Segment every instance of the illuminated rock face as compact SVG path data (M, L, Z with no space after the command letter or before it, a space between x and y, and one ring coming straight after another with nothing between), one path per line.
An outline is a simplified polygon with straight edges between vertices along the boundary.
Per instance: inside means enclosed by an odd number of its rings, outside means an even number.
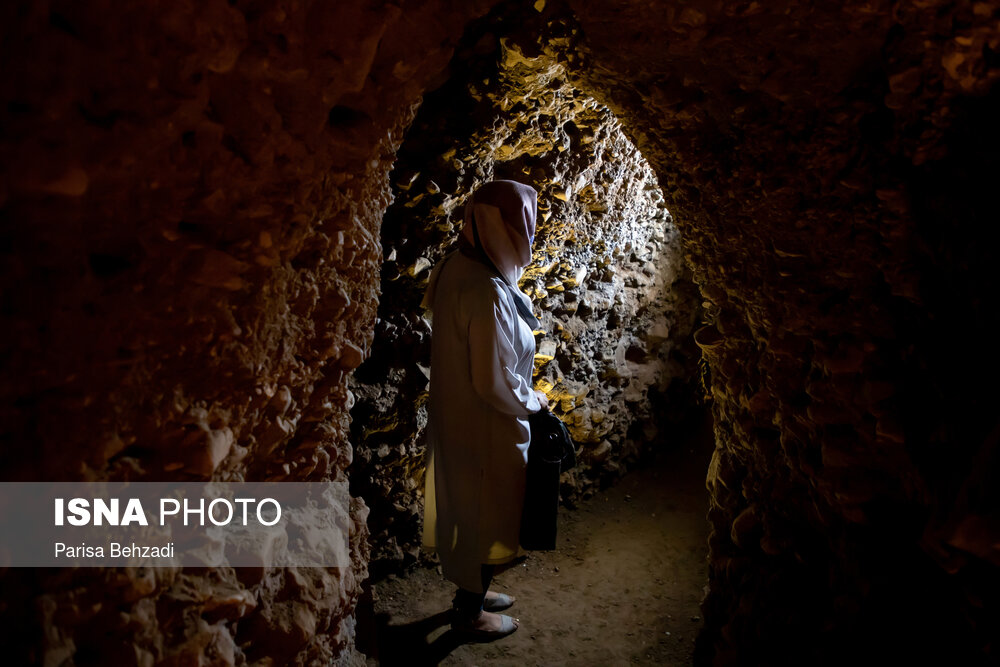
M497 41L491 33L504 24L502 15L469 29L453 61L453 80L427 97L400 151L393 175L395 200L383 220L382 294L372 358L355 373L352 433L356 446L351 486L370 504L374 572L419 559L430 332L419 305L433 265L453 249L463 221L465 199L479 185L493 178L513 178L539 190L539 218L532 262L519 285L532 299L541 323L536 338L536 385L548 394L553 411L563 418L580 450L580 464L563 478L563 496L567 501L592 492L599 480L611 478L650 441L669 447L670 435L658 429L690 407L698 351L691 338L700 302L685 269L678 235L652 172L610 112L567 82L565 47L572 25L558 22Z
M997 158L997 4L978 3L709 3L657 6L645 2L569 0L581 30L558 36L568 83L611 109L652 167L683 239L683 252L706 303L709 326L697 335L709 364L718 449L707 479L712 492L710 586L699 656L719 664L840 664L858 657L886 662L917 658L972 665L987 649L997 617L995 382L997 364L997 278L980 230L991 223ZM391 199L390 169L422 94L463 73L444 70L462 33L493 4L428 2L417 8L368 9L363 3L219 2L101 7L88 3L9 5L0 10L4 52L2 129L3 420L5 479L315 479L341 477L351 461L348 376L372 351L379 287L381 221ZM241 663L270 655L279 665L320 663L350 646L351 614L368 561L364 504L355 503L352 569L338 573L285 571L5 573L3 585L17 603L2 611L4 633L38 639L46 661L108 664ZM468 168L465 190L499 164L530 165L507 140ZM541 174L554 206L594 235L600 229L576 186L563 202ZM540 16L528 5L513 43L565 11L550 1ZM556 321L570 291L550 289L540 285ZM543 372L575 377L559 364L561 339ZM420 248L403 249L401 228L397 258L416 268ZM450 229L425 247L432 262Z

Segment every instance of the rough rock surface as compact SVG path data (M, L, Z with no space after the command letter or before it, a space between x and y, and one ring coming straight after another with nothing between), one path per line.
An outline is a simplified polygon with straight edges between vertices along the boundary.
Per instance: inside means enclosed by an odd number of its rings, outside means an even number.
M420 93L446 64L467 20L484 12L486 3L429 3L408 9L357 2L170 2L148 3L7 2L0 11L2 46L0 233L3 325L0 433L4 480L165 479L282 480L343 479L351 458L347 377L370 352L378 294L380 220L390 199L388 171ZM4 573L1 623L10 662L56 664L237 664L268 658L276 664L324 664L351 643L351 613L367 571L366 506L357 500L352 508L352 567L342 571L103 571Z
M995 663L1000 598L997 461L998 280L983 230L994 222L998 156L1000 5L996 0L775 2L568 0L581 30L568 36L566 70L575 87L612 109L652 167L683 236L685 251L712 323L697 335L710 367L718 449L710 470L711 578L699 657L715 664ZM340 477L350 461L347 376L371 350L377 306L380 220L390 200L389 169L421 94L445 84L452 48L470 22L496 2L228 2L80 3L56 1L5 3L0 10L0 165L3 479L302 478ZM367 557L359 502L353 568L337 581L322 573L266 573L248 582L229 572L5 572L2 631L18 638L9 661L57 664L242 664L261 646L293 664L323 662L349 642L351 608ZM567 7L541 0L510 5L518 13L560 15Z
M634 459L644 442L669 442L669 436L658 438L658 425L668 420L655 411L681 413L690 403L685 383L695 375L698 352L690 338L699 307L695 290L684 271L679 237L649 166L624 135L612 113L567 83L564 47L573 28L557 21L549 26L542 16L526 31L521 18L502 11L468 30L453 61L451 82L427 97L401 149L393 175L396 198L383 223L382 293L372 357L354 375L353 439L358 445L351 473L352 488L370 504L374 571L419 560L430 334L420 304L432 267L455 247L468 194L493 177L515 178L539 190L539 220L532 260L519 286L532 298L541 323L536 335L536 387L548 393L552 408L567 424L579 451L579 465L563 476L563 497L568 501L592 493L599 481L615 476L624 462ZM495 38L513 19L522 24L517 35Z
M1000 602L997 460L997 383L974 382L974 375L994 376L1000 360L991 339L998 323L998 281L978 232L996 209L987 194L998 171L998 61L1000 5L996 2L686 2L663 7L651 3L571 1L586 39L580 50L580 86L614 109L654 168L682 232L686 252L706 301L710 325L695 335L709 363L718 448L707 478L712 495L710 577L699 659L717 664L826 664L940 661L973 664L995 661Z

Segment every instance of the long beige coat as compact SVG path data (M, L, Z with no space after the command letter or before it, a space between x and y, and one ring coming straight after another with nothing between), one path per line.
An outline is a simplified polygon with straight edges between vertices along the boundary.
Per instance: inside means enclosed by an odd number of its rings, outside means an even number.
M432 308L432 351L423 545L438 551L444 575L463 589L482 593L480 564L507 562L517 555L528 445L530 438L527 416L541 407L530 383L535 349L533 332L518 315L513 300L528 298L507 285L483 265L457 252L446 258L432 276L425 301Z

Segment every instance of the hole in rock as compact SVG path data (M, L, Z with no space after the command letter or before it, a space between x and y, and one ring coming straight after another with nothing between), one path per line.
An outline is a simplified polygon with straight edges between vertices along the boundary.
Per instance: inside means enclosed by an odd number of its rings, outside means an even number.
M354 127L366 121L369 117L362 112L343 105L337 105L330 109L328 116L328 124L332 127L341 126L349 128Z
M134 264L127 258L116 254L100 253L91 253L88 257L89 264L94 274L100 278L109 278L121 273L129 268Z
M452 590L434 569L419 568L399 579L408 566L434 564L420 545L431 330L419 306L433 266L456 246L466 199L479 185L499 177L526 183L538 190L538 225L531 262L520 283L542 324L536 332L535 387L547 393L553 411L565 422L578 449L578 465L561 476L564 530L557 552L531 554L507 576L519 595L557 628L571 629L578 609L589 608L588 595L600 598L623 656L636 641L666 659L690 654L706 572L707 534L704 482L711 437L695 415L693 384L699 354L690 336L701 309L681 255L680 238L653 172L611 111L574 85L558 38L535 44L501 38L488 53L479 34L471 30L452 64L452 79L426 97L400 149L391 178L395 200L383 219L382 293L371 358L357 370L353 380L352 441L357 444L351 476L352 493L363 496L370 508L371 564L379 621L371 651L408 645L395 640L416 611L385 602L419 595L412 587ZM667 616L684 618L684 630L665 644ZM450 592L428 598L419 609L431 615L434 602L444 604ZM609 487L640 460L645 470ZM643 627L643 610L657 619ZM551 641L546 650L561 651L561 642ZM549 30L570 32L570 26L550 25Z

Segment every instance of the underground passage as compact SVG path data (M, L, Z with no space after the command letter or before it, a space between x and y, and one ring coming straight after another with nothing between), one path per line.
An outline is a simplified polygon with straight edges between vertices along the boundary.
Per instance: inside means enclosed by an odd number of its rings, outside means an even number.
M25 0L1 8L0 299L4 313L0 487L0 625L6 663L32 665L691 665L996 664L1000 626L1000 550L999 289L990 235L1000 154L1000 2L664 2L565 0L379 2L258 0L113 4ZM34 533L15 521L38 488L71 489L111 514L100 494L147 486L194 489L322 489L332 504L293 525L258 523L268 547L247 557L248 534L198 543L224 560L184 560L192 544L178 540L179 561L19 561ZM490 463L467 488L517 532L530 439L527 414L547 411L564 424L572 453L550 480L557 520L553 550L504 545L504 556L473 559L476 582L456 574L466 528L442 529L449 512L466 515L468 496L447 505L447 461L500 441L514 472ZM490 345L520 346L523 369L493 374L522 401L507 411L493 407L476 377L476 319L455 329L463 344L442 354L448 283L461 294L492 284L517 335L489 337ZM459 447L442 435L449 404L485 409L490 422L460 414L473 435ZM63 546L83 545L83 528L55 523ZM474 389L442 398L448 367ZM521 196L521 215L488 196L503 189ZM335 554L325 561L281 560L297 549ZM513 275L505 267L507 242L519 259Z

